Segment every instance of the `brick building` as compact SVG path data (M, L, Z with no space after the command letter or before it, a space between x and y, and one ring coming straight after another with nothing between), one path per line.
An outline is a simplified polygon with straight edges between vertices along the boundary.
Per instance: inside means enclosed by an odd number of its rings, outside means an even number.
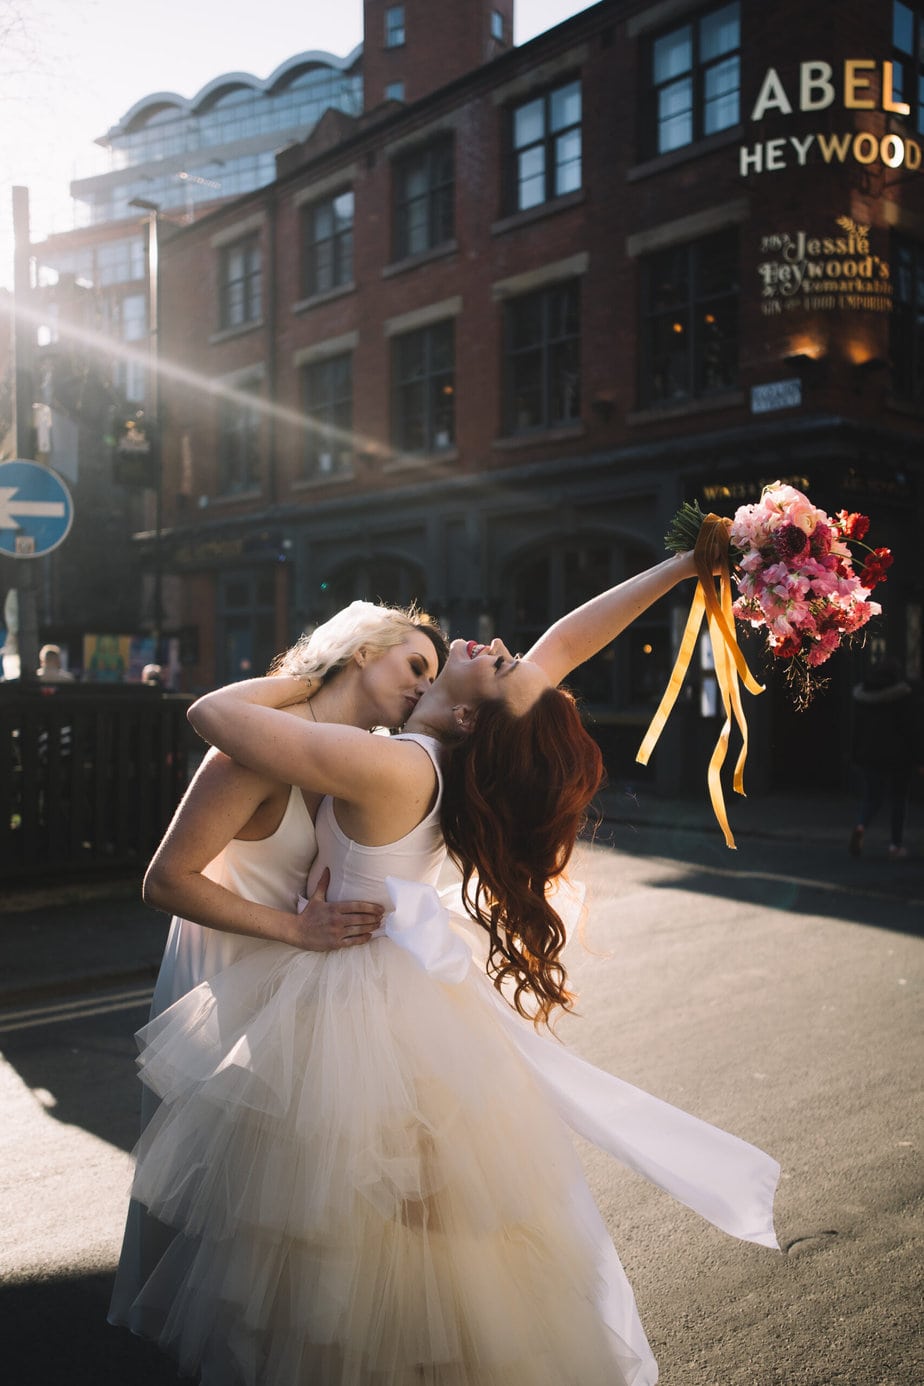
M819 504L871 512L874 538L898 553L873 639L921 674L922 582L911 561L921 524L924 258L922 7L895 1L872 9L861 0L819 4L606 0L519 48L511 48L512 3L367 5L363 61L365 108L358 116L329 110L309 139L278 156L276 181L181 229L166 245L161 266L165 531L161 535L169 628L181 635L187 687L201 688L260 669L303 628L355 596L424 600L453 634L498 632L519 649L566 607L658 558L667 521L681 500L697 496L726 514L781 476L807 488ZM679 610L667 602L577 679L617 771L625 768L669 669ZM793 783L811 756L814 783L841 783L848 693L868 651L835 658L830 692L805 716L793 715L779 686L752 705L758 745L751 784ZM656 772L672 786L698 775L703 745L716 734L708 668L699 670ZM139 538L147 563L155 547L151 534Z

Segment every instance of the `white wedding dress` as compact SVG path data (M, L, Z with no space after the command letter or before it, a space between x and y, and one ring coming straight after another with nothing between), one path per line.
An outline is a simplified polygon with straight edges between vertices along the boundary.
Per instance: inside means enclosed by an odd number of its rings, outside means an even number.
M473 961L471 943L434 890L444 857L437 806L408 836L386 847L363 847L344 836L326 799L317 817L318 857L308 888L326 864L332 872L329 898L377 899L389 908L380 937L361 947L314 954L271 944L243 956L186 995L140 1032L142 1079L162 1101L140 1142L133 1195L176 1233L133 1304L133 1314L184 1369L223 1386L652 1386L658 1377L629 1286L583 1176L568 1127L578 1130L733 1234L771 1246L777 1163L757 1149L587 1065L515 1014ZM415 739L440 769L438 743Z
M202 871L207 878L244 899L280 909L295 911L317 849L314 825L300 788L292 787L281 822L270 836L258 840L233 839ZM265 942L248 936L227 933L175 916L171 923L153 994L151 1020L167 1010L175 1001L246 954L268 947ZM175 1235L133 1199L129 1204L122 1247L108 1319L146 1336L156 1336L161 1315L148 1313L138 1296ZM145 1086L142 1095L142 1128L146 1127L158 1105L156 1096Z

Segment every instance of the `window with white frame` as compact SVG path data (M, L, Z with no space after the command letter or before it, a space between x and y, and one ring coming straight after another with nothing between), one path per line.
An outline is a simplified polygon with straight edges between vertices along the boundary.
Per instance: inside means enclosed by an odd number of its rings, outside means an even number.
M221 248L219 255L219 277L220 328L231 329L259 321L262 311L262 268L260 242L256 233Z
M512 166L509 179L509 202L511 211L526 210L580 189L582 182L582 97L580 80L575 79L530 98L514 107L511 113L511 147Z
M452 138L442 137L395 162L394 174L394 257L401 259L433 249L452 239L454 224L454 162Z
M646 45L647 74L643 86L647 108L643 121L644 138L643 157L653 157L671 152L736 125L740 119L741 49L740 4L736 1L713 8L652 37Z
M387 6L385 12L385 47L394 48L403 46L406 40L405 9L404 5Z
M302 262L302 292L307 298L352 284L353 273L354 193L350 188L304 208L302 212L303 251Z

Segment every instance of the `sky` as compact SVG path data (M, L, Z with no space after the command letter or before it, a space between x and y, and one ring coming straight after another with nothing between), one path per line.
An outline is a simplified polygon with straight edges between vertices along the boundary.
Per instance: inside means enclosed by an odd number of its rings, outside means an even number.
M138 100L156 91L171 91L190 98L210 80L229 71L245 71L262 80L285 60L304 50L321 49L343 57L362 41L362 0L307 0L259 0L258 5L245 5L242 0L0 0L0 287L12 287L12 185L29 188L33 241L75 225L68 189L72 179L106 171L109 156L95 144ZM517 0L514 39L520 44L589 6L588 0Z

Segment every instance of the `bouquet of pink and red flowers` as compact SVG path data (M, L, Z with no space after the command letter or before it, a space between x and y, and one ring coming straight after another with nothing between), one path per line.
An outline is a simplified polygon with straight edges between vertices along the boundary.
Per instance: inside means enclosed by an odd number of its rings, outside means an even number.
M792 486L775 483L765 489L758 503L739 507L729 525L729 555L731 575L738 592L733 608L737 620L766 631L770 655L789 662L787 673L798 705L805 706L820 684L813 672L882 608L869 595L877 583L884 581L893 558L887 548L871 548L863 542L870 526L866 516L841 510L832 518ZM675 517L666 539L668 549L677 552L693 549L705 516L695 503L684 505ZM851 544L866 551L861 567L856 571Z

